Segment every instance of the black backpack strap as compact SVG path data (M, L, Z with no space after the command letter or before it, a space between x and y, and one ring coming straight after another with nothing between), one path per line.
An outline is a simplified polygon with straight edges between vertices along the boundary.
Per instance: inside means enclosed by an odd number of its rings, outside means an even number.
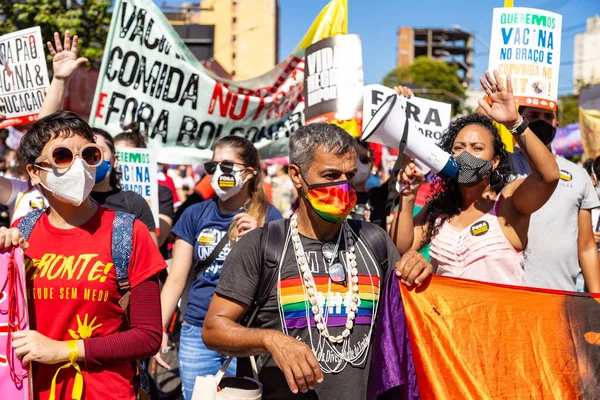
M234 220L229 227L227 232L223 236L217 245L205 260L198 260L193 269L195 272L195 279L198 279L204 272L207 268L211 266L218 257L225 247L229 241L229 237L232 227L236 225Z
M383 268L384 272L388 267L388 259L387 240L385 232L381 228L374 224L358 220L350 220L349 218L348 222L355 233L359 235L366 243L368 245L369 249L377 261Z
M277 268L280 263L285 244L287 228L290 222L284 219L280 219L265 224L263 233L262 244L262 254L261 277L259 281L259 285L254 303L249 311L253 312L264 306L267 301L272 289L276 282L277 274Z
M243 321L243 325L251 326L257 313L266 303L273 287L276 283L278 272L278 268L283 252L289 220L281 219L264 224L261 245L262 255L259 284L254 302L249 308ZM243 358L238 358L236 375L239 377L253 376L250 360L247 356Z
M28 240L32 232L34 227L39 219L45 211L44 209L38 209L30 212L23 217L19 222L17 226L20 232L20 236Z

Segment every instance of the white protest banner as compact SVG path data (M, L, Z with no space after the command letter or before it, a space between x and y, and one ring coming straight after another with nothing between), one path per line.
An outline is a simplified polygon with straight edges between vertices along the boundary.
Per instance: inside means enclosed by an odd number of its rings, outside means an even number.
M405 101L408 109L409 124L409 134L417 131L426 137L438 142L442 137L444 130L449 126L451 119L451 105L446 103L426 99L413 96ZM371 118L387 98L391 95L397 95L393 89L378 84L366 85L364 89L363 120L363 127L366 127Z
M116 154L118 157L118 163L121 174L121 178L120 182L122 190L135 192L144 198L148 203L153 215L157 229L159 226L159 207L158 192L157 169L157 158L155 149L139 148L116 148Z
M531 106L553 110L557 110L559 69L560 65L562 16L552 12L538 9L513 7L514 8L495 8L493 12L493 18L489 57L489 71L497 70L504 81L507 75L511 76L516 103L521 106Z
M0 129L10 126L31 124L37 120L38 113L44 100L49 83L46 62L40 27L34 27L4 35L0 37L0 102L3 106L0 111L6 115L7 119L0 124Z
M113 9L113 15L90 117L90 124L116 135L128 122L137 121L149 137L149 147L159 149L158 162L169 164L198 164L212 158L212 147L219 137L233 135L246 137L255 144L264 159L288 154L288 135L304 124L302 92L304 75L304 51L310 45L325 37L347 33L347 0L332 0L320 13L298 47L282 62L271 71L257 78L245 81L235 82L218 78L204 68L182 41L159 8L150 0L116 0Z
M335 124L341 127L354 137L360 136L361 128L363 93L364 84L361 41L359 35L338 35L333 37L324 39L308 47L306 51L305 62L306 68L305 72L303 96L305 100L305 115L306 123L326 122Z

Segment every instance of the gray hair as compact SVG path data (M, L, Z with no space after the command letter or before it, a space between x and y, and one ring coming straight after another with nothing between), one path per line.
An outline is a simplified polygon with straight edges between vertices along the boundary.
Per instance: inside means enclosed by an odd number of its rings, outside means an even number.
M289 160L290 164L297 165L303 173L307 172L314 161L315 150L320 147L326 152L336 155L342 155L354 151L357 155L357 143L355 139L343 129L335 125L327 123L315 123L303 126L292 134L289 141Z

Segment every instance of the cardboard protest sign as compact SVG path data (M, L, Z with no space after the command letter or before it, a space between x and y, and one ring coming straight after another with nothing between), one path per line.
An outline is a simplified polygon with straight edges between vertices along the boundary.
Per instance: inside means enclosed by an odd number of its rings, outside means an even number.
M497 70L504 81L507 75L511 75L517 105L538 107L553 110L557 110L559 69L560 65L562 16L548 11L529 8L494 8L490 46L489 71Z
M40 27L35 27L0 36L0 104L3 104L0 111L6 115L6 120L0 123L0 128L17 125L30 124L36 120L49 84L44 49L41 37Z
M363 77L362 52L360 37L356 35L340 35L324 39L308 47L306 51L305 62L306 68L304 78L304 85L303 96L305 100L305 115L306 123L325 122L333 123L343 128L354 137L360 136L361 130L362 107L364 78Z
M149 137L149 147L160 148L157 161L168 164L198 164L212 158L212 147L219 137L230 135L244 136L253 142L265 159L287 154L289 134L304 124L302 91L304 76L304 55L306 47L325 37L347 33L347 0L332 0L321 12L298 47L283 61L268 73L251 80L235 82L216 77L205 69L182 41L159 8L150 0L117 0L114 5L112 19L91 113L90 124L116 135L127 124L136 120Z
M19 247L12 251L0 251L0 311L0 359L0 391L2 398L14 400L28 400L30 396L30 390L28 372L16 355L10 344L12 331L29 329L28 309L27 307L23 257L23 252ZM9 316L13 318L13 328L9 324Z
M122 173L120 182L122 190L132 191L140 195L147 201L152 212L157 228L159 225L159 212L157 171L157 158L155 149L139 148L116 148L116 154L118 157L118 163L121 174Z
M408 110L409 138L415 134L419 134L431 140L431 146L436 146L442 137L444 131L450 123L451 117L451 105L445 103L417 97L406 98L399 95L400 107L404 110ZM366 127L373 116L388 97L393 95L397 95L393 89L377 84L365 86L364 91L363 118L363 127ZM422 172L426 173L430 170L425 164L418 160L416 161ZM398 129L398 135L401 136L403 131L403 123Z

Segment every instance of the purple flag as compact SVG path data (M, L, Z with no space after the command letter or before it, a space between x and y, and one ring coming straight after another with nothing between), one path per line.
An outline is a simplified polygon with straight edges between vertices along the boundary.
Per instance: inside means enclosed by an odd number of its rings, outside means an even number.
M393 271L386 281L380 300L370 371L368 390L368 400L398 399L409 400L420 399L415 370L403 305L399 288L398 280Z

